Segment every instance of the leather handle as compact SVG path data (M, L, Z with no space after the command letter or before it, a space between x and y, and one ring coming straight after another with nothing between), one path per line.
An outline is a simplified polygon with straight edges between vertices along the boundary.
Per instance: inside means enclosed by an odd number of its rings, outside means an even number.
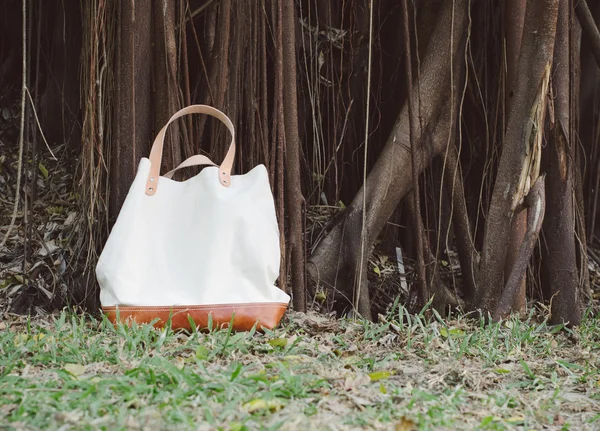
M207 157L203 155L195 155L190 157L184 161L179 165L170 171L163 176L170 179L176 171L182 168L200 165L208 165L215 166L217 165Z
M219 169L219 181L225 187L229 187L231 180L231 171L235 155L235 132L233 124L227 115L215 108L205 105L191 105L182 109L173 115L157 135L152 146L149 158L151 164L151 168L147 180L145 193L148 195L154 195L157 189L163 150L165 134L168 127L175 120L186 115L193 114L206 114L214 117L218 119L226 125L232 136L229 149ZM216 165L207 158L205 159L211 164ZM170 171L171 175L175 171Z

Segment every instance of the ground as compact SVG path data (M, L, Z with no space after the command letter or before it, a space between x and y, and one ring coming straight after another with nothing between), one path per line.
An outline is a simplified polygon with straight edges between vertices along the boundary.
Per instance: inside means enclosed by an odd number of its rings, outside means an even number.
M507 429L589 430L600 429L600 377L598 355L600 344L600 319L587 317L581 327L572 330L547 325L540 310L524 321L516 319L489 325L460 316L444 322L433 313L428 316L408 316L398 307L375 323L330 319L322 315L289 313L275 331L231 333L224 329L207 332L180 333L143 326L130 328L119 324L116 328L105 320L66 311L50 316L30 318L4 314L0 326L0 429L15 430L119 429L238 430L270 429L289 430L339 430L362 429L406 430Z
M489 324L458 315L443 321L433 313L410 317L397 305L376 323L337 320L318 314L288 313L277 330L265 333L230 333L226 330L178 334L149 327L114 327L106 321L70 311L47 315L45 305L62 303L75 284L73 277L87 261L87 223L72 186L79 181L64 146L53 148L56 159L45 150L40 150L40 161L24 165L27 191L35 181L38 193L25 219L24 207L19 208L5 246L0 246L0 430L141 429L251 430L258 429L303 430L381 429L386 430L600 430L600 317L587 317L576 330L546 325L547 311L534 309L528 319ZM0 117L0 200L0 242L4 237L11 222L18 167L15 126L1 121L17 116L2 110ZM393 301L404 302L413 273L408 258L400 268L395 259L374 253L369 264L369 277L374 289L373 302L383 310ZM309 208L311 236L315 238L338 208ZM590 249L590 270L595 299L599 298L600 252ZM449 252L448 261L440 261L442 272L449 271L449 286L459 269L455 255ZM310 305L327 313L329 302L317 295ZM31 312L33 317L16 315Z

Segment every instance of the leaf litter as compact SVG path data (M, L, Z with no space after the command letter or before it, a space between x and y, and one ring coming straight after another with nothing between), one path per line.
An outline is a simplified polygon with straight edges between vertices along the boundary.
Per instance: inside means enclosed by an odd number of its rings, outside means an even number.
M590 316L574 336L546 325L541 317L532 314L526 321L484 326L461 317L442 323L435 321L408 324L393 313L386 316L387 323L373 323L333 318L314 313L289 312L278 329L264 333L233 333L229 338L224 330L207 333L178 334L146 327L113 329L105 323L64 312L49 316L27 317L6 313L1 316L6 328L0 335L0 410L6 413L4 421L27 423L29 428L50 420L48 429L57 429L73 422L93 428L165 429L176 423L180 429L311 429L344 430L364 429L401 430L502 429L598 430L600 414L600 380L598 355L600 332L597 320ZM59 415L48 401L61 393L63 409ZM20 415L25 392L30 406L28 416ZM398 327L393 339L382 342L389 334L391 321ZM80 396L91 391L98 395L80 400ZM98 407L107 413L98 417Z

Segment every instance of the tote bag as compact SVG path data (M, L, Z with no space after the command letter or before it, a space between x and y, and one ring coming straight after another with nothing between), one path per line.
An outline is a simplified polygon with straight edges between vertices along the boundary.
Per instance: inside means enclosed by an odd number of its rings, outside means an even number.
M158 133L148 158L141 158L136 175L97 263L96 274L99 285L102 310L111 322L121 321L152 322L159 327L170 321L173 328L190 328L192 324L205 329L211 321L215 327L233 322L233 330L249 330L256 324L258 329L276 327L287 308L290 297L275 285L280 265L280 241L273 197L265 165L258 165L243 175L231 175L235 152L235 131L231 120L222 112L210 106L192 105L178 111ZM211 115L222 121L232 134L231 144L222 164L218 166L205 156L197 155L191 157L161 177L160 170L166 128L176 119L191 113ZM195 176L179 183L171 178L177 169L196 165L208 165Z

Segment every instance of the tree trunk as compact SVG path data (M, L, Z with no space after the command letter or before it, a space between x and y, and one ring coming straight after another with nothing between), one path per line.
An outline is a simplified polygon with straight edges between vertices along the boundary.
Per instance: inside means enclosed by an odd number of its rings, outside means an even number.
M571 137L570 98L570 54L569 25L571 9L571 1L560 2L557 27L552 78L554 97L555 124L551 134L550 144L546 147L547 169L547 198L548 204L544 226L544 244L542 248L543 281L552 305L552 323L567 322L573 325L580 324L581 310L579 299L579 280L576 253L575 222L574 212L575 202L573 175L575 156Z
M508 0L506 4L506 78L504 103L505 107L505 118L514 97L515 85L515 81L522 38L527 0ZM526 209L516 214L513 222L510 237L505 268L505 283L514 264L521 245L524 240L527 227L527 211ZM519 285L518 293L515 297L515 302L513 305L513 310L519 312L524 312L526 305L526 278L524 278Z
M540 0L533 2L529 2L527 6L521 54L519 60L514 99L509 112L506 133L498 170L486 223L478 283L479 288L476 293L475 306L486 311L494 311L503 289L505 268L509 237L516 209L521 204L538 177L548 84L550 73L554 43L558 5L558 0Z
M153 98L152 102L153 112L153 127L152 132L154 137L167 122L172 115L180 109L179 96L179 87L177 77L177 50L175 26L175 3L162 0L153 0L153 10L154 20L152 70L153 78ZM186 126L187 118L170 125L165 136L165 143L163 152L162 165L167 171L173 168L182 161L182 150L180 138L180 130L185 130L185 126L180 129L180 125Z
M110 195L109 218L113 223L116 219L136 172L140 158L148 155L152 138L151 96L152 40L151 0L143 0L136 2L125 1L118 3L117 57L116 90L116 106L114 126L114 136L110 161Z
M296 19L293 0L283 0L283 19L280 25L284 27L283 36L283 68L288 84L284 92L283 97L285 132L286 186L289 220L289 230L288 255L291 261L292 277L292 287L294 310L306 312L305 284L304 279L304 246L302 217L303 207L303 196L301 188L300 167L300 143L298 127L296 64L295 27Z

